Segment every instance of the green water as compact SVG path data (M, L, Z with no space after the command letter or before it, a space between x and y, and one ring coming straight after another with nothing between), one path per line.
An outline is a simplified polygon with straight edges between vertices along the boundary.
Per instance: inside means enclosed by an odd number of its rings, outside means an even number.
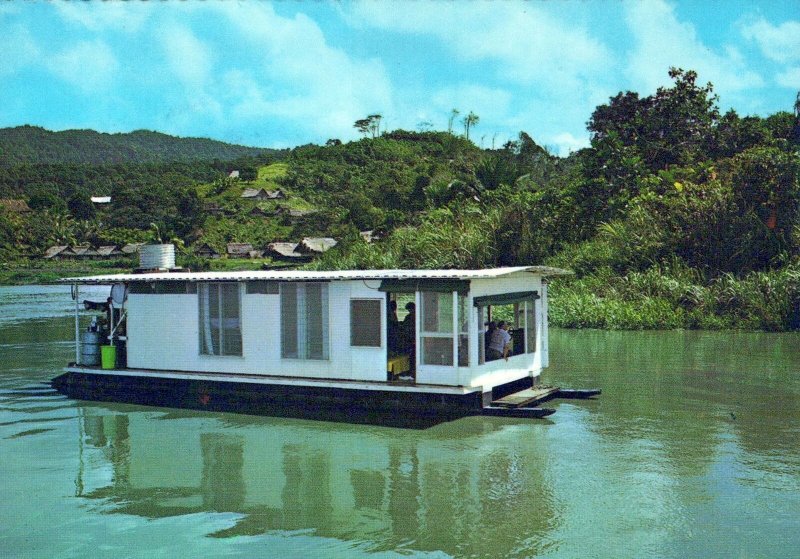
M554 331L551 335L551 363L543 381L572 387L601 387L605 393L595 401L563 401L550 421L469 418L418 430L76 402L51 391L46 384L74 354L68 289L32 286L0 290L0 557L82 558L161 557L605 557L800 557L800 336L793 334L675 332L629 333Z

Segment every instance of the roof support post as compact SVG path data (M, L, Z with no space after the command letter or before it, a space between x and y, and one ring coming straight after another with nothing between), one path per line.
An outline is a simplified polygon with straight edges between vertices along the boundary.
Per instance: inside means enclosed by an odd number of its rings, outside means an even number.
M75 302L74 329L75 327L75 361L76 365L80 365L80 336L79 313L79 305L80 301L79 294L79 284L75 283L72 286L72 295Z
M452 318L452 333L453 331L452 345L453 367L458 371L459 363L458 347L460 336L459 320L458 295L458 291L452 291L452 304L453 310L451 320Z

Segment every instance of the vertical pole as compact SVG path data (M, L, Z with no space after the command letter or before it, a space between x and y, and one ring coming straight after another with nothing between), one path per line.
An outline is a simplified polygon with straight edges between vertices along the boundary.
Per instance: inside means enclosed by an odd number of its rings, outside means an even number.
M458 360L458 342L460 336L458 318L458 292L453 290L452 295L453 306L452 321L453 336L452 340L453 352L453 367L457 369L459 365Z
M422 306L422 297L420 291L415 291L415 330L414 334L415 338L415 353L413 357L415 361L413 368L415 372L415 382L418 382L421 363L421 357L422 351L421 344L422 340L421 335L421 326L422 322L421 313L423 311Z
M76 365L80 365L80 335L79 312L79 288L78 284L72 284L72 290L75 301L75 314L74 318L75 334L75 361Z

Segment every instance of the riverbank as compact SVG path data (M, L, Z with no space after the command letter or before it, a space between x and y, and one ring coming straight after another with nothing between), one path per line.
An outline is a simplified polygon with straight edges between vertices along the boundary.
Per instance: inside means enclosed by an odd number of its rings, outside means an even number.
M611 330L667 330L680 329L703 330L743 330L777 332L800 330L800 267L790 267L768 272L753 272L740 278L728 273L712 279L705 278L695 270L687 268L671 269L656 266L642 272L629 272L624 275L615 274L608 268L601 268L581 277L563 278L553 281L550 290L550 322L555 326L567 328L589 328Z

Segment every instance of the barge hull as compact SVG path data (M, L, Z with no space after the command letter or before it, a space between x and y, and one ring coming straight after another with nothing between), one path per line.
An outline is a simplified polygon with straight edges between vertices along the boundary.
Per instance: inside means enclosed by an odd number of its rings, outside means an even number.
M482 414L482 395L479 390L462 393L450 391L430 392L393 387L384 390L304 385L182 378L74 371L68 371L52 380L53 387L71 398L94 401L109 401L153 406L283 417L290 417L358 423L366 423L418 428L467 416Z

